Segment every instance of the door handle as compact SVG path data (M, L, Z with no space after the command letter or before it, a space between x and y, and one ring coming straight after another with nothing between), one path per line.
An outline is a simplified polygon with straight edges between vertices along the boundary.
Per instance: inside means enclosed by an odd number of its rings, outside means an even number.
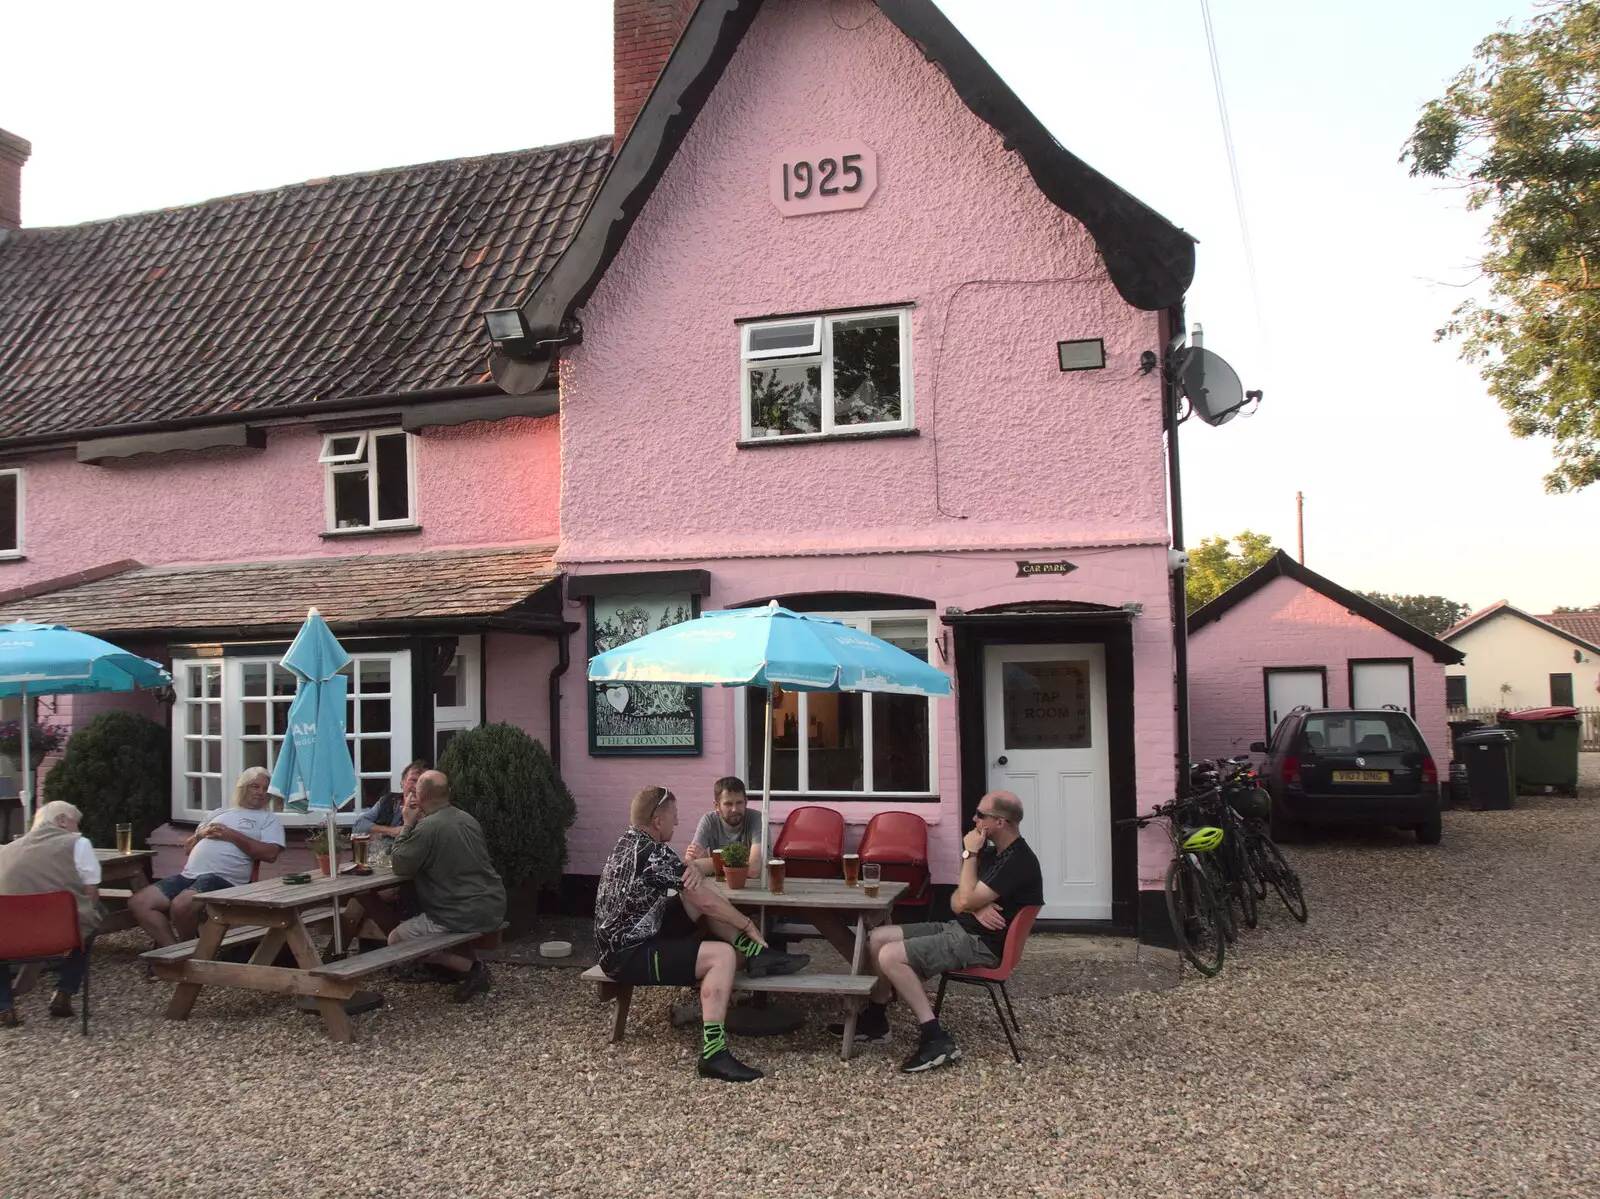
M1007 756L1003 755L997 759L997 765L1003 766L1007 764L1008 760Z

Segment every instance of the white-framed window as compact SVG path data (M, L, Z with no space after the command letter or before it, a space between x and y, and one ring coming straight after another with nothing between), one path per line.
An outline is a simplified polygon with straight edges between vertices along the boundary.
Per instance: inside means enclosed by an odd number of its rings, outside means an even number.
M417 524L413 436L400 429L385 429L366 432L325 434L319 461L324 465L327 526L329 532L405 527Z
M454 658L436 685L434 700L434 742L432 760L436 766L447 745L461 731L477 727L481 722L481 637L473 635L459 637Z
M180 820L199 820L231 803L233 783L244 769L255 766L273 770L287 731L289 709L296 691L295 677L273 657L179 659L174 670L177 698L174 714L173 817ZM410 653L401 651L390 653L356 653L341 672L348 679L347 740L361 785L357 797L340 812L341 823L351 821L386 791L398 789L401 773L411 758ZM316 823L322 816L288 813L284 823Z
M742 437L746 439L777 437L819 437L912 428L913 424L909 309L902 308L765 321L741 325Z
M926 697L878 693L785 691L773 712L773 796L801 798L928 800L937 799L937 744L934 700ZM932 634L930 613L923 611L824 614L888 641L927 662ZM736 735L736 759L744 764L742 775L753 794L762 787L766 698L762 689L746 688Z
M23 472L20 468L0 469L0 559L23 556L24 495Z

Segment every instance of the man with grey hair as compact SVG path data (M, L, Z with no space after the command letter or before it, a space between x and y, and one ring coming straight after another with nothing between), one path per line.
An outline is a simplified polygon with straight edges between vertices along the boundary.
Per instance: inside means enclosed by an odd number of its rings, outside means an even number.
M869 1041L888 1041L887 1003L897 994L912 1010L919 1024L919 1046L902 1064L902 1073L921 1072L961 1060L961 1050L938 1023L922 981L965 968L998 966L1003 956L1007 926L1022 908L1043 904L1042 872L1037 857L1019 833L1024 809L1017 795L1000 789L983 795L974 814L974 828L964 836L960 876L950 904L956 918L950 922L879 926L869 933L868 952L877 981L857 1028L857 1035Z
M0 895L25 895L71 891L77 899L79 926L84 948L68 954L61 969L58 985L49 1005L49 1015L57 1018L73 1017L72 997L79 991L86 973L88 949L104 915L97 898L100 870L91 845L78 832L81 813L74 805L54 800L40 807L28 834L0 848ZM9 968L0 963L0 1029L15 1029L22 1021L15 1011Z
M158 946L163 947L196 937L200 918L199 894L249 883L256 864L274 862L287 841L280 817L268 809L270 773L259 766L244 770L235 785L232 807L211 814L184 843L184 850L189 855L183 871L145 887L130 897L129 910Z

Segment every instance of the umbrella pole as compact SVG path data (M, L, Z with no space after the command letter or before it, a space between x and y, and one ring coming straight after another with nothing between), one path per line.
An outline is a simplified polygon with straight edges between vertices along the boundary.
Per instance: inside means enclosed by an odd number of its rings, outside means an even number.
M21 792L23 823L23 834L27 833L31 827L32 803L31 727L33 722L31 718L31 702L25 682L21 684L21 719L22 781Z
M774 710L773 689L770 682L767 686L767 698L764 743L763 791L762 810L761 857L761 868L764 874L767 868L770 833L770 799L773 762L773 722ZM763 937L765 933L765 908L762 912ZM764 886L764 880L757 879L757 886Z
M327 831L330 866L330 879L336 878L338 874L337 828L334 809L330 807L327 818ZM333 946L335 955L342 955L344 951L342 941L342 904L336 900L334 906L333 933Z

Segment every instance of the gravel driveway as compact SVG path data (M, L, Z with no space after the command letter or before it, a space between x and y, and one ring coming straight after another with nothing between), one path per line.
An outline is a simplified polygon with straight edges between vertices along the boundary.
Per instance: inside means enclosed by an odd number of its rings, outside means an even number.
M458 1195L1105 1196L1315 1195L1592 1196L1600 1193L1600 1022L1595 1005L1600 942L1600 793L1590 755L1581 799L1522 799L1514 812L1446 814L1444 845L1429 850L1398 834L1329 839L1293 848L1313 910L1309 926L1295 926L1277 902L1218 979L1166 989L1092 989L1018 1000L1028 1060L1013 1066L981 992L948 1003L945 1018L968 1051L965 1063L924 1077L900 1077L895 1065L912 1044L901 1009L896 1041L843 1064L817 1024L788 1039L737 1042L735 1050L770 1072L763 1082L739 1089L692 1078L693 1038L666 1025L668 993L640 994L624 1046L605 1045L609 1016L566 970L498 965L489 997L457 1009L436 988L383 982L388 1006L358 1020L359 1044L330 1046L316 1021L267 996L208 991L186 1025L159 1018L169 987L141 981L133 934L110 939L97 954L94 1036L45 1017L39 992L22 999L27 1027L0 1036L0 1196L119 1196Z

